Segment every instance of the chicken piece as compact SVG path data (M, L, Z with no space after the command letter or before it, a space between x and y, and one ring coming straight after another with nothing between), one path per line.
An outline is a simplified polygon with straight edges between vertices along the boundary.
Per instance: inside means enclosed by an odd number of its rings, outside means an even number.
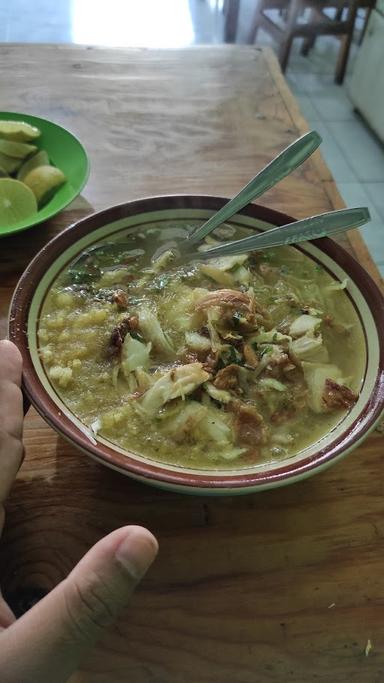
M185 337L186 343L189 349L199 352L209 351L211 348L211 343L209 337L202 335L197 332L191 331L193 332L186 332Z
M139 324L139 319L137 315L130 315L129 318L130 331L134 332L138 330Z
M220 403L224 403L224 404L228 403L232 400L232 396L228 391L215 387L212 383L208 382L208 383L204 384L204 388L210 397Z
M220 315L218 309L213 308L206 311L207 327L208 332L210 340L211 348L214 353L219 353L229 346L223 343L221 337L216 329L220 322Z
M213 374L216 368L219 358L219 357L218 353L210 352L208 354L203 362L203 369L207 372L211 374Z
M265 375L277 379L285 379L284 369L292 364L290 357L280 347L276 347L281 353L276 352L268 359L268 363L265 371Z
M232 364L225 367L218 372L213 382L214 386L218 389L221 389L231 391L234 393L239 394L243 393L240 384L240 379L241 367L234 364Z
M243 402L239 400L235 400L229 404L229 408L234 415L234 429L237 437L237 441L240 445L249 446L255 446L266 443L268 436L268 431L266 426L262 417L254 406Z
M223 330L225 331L220 330L220 335L223 340L228 344L232 345L233 347L238 348L242 346L243 342L243 336L237 333L232 330Z
M128 297L125 291L121 289L117 289L117 290L113 292L112 299L113 303L116 303L118 307L122 309L126 309L128 306Z
M196 401L192 400L185 404L183 404L179 411L175 413L172 407L170 409L171 412L169 416L165 415L161 430L172 437L175 442L185 442L191 437L194 430L198 427L199 423L204 417L206 412L206 408Z
M186 443L204 440L210 444L209 448L211 453L218 449L217 456L226 459L232 459L243 453L242 449L234 448L233 441L232 420L230 415L213 405L203 405L194 399L184 402L179 400L163 411L159 418L161 431L171 436L174 441Z
M195 309L197 315L205 312L209 321L215 320L220 327L220 334L233 328L241 334L255 332L261 324L265 325L269 325L269 314L255 300L251 294L236 290L228 289L219 289L211 292L197 302ZM220 348L218 344L213 340L214 351Z
M199 386L210 379L211 375L204 370L201 363L192 363L176 367L168 371L153 384L143 396L140 402L141 408L149 415L155 415L164 404L173 399L184 396L191 393Z
M259 360L254 350L250 344L244 343L243 348L243 353L245 360L246 364L252 368L256 368L259 364Z
M280 374L280 369L281 369L291 362L287 354L283 348L276 344L268 345L269 344L263 345L258 349L261 358L257 366L253 371L253 377L258 377L264 372L270 376L275 377Z
M219 289L221 290L216 290L210 293L198 302L196 306L196 310L203 310L215 306L226 308L230 308L249 312L253 312L255 308L254 300L247 294L240 291L228 289Z
M116 357L120 355L122 346L125 338L131 328L131 317L127 317L122 320L118 324L112 331L106 353L107 356L111 358Z
M201 362L203 365L203 369L212 374L218 364L219 355L217 351L213 351L211 347L211 343L209 335L209 331L204 328L199 332L186 332L185 335L186 344L187 348L182 355L181 358L184 363Z
M334 380L327 378L325 382L325 386L322 399L328 409L347 409L356 403L358 396L350 389L347 386L339 384Z

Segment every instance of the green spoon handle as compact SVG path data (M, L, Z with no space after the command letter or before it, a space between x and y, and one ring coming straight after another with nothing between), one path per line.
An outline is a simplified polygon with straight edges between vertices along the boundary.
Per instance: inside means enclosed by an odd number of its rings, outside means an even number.
M289 245L336 234L352 228L359 227L370 221L369 209L363 207L359 207L329 212L307 218L267 230L249 237L214 247L194 254L193 258L206 259L227 255L232 255L284 245Z
M195 244L200 241L217 227L237 213L254 199L258 197L288 175L307 159L318 147L323 139L316 131L311 131L302 136L285 149L265 167L232 199L206 222L191 234L188 239L189 244Z

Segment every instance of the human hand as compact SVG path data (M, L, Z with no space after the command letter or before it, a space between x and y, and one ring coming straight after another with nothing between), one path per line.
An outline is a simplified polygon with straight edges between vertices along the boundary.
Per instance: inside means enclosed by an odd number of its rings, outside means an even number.
M49 594L18 620L0 595L0 667L2 683L64 683L77 668L82 658L127 604L134 589L153 561L158 551L157 541L148 530L137 526L128 526L116 530L100 541L84 556L68 577ZM17 348L10 342L1 340L0 348L0 534L4 523L4 504L21 463L23 454L22 429L21 357Z

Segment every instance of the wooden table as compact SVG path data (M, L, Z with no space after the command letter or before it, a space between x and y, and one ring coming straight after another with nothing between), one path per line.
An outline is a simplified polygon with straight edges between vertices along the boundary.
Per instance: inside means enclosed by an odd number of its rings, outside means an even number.
M54 586L95 541L117 526L132 522L147 525L159 537L161 553L127 612L72 680L83 683L256 683L267 681L380 683L384 680L384 508L382 467L383 437L377 432L344 461L320 475L290 487L246 497L216 499L170 494L146 487L92 462L58 437L32 409L25 424L26 457L8 505L8 521L2 544L1 583L18 609ZM0 46L0 110L23 111L52 119L78 134L90 154L92 173L83 195L66 211L47 224L0 242L1 266L0 314L3 333L11 291L28 260L52 235L86 212L140 196L178 192L232 195L276 153L307 127L271 53L258 48L229 47L199 48L178 51L114 50L70 46ZM319 154L262 198L265 204L300 217L343 206L330 173ZM377 272L359 235L353 232L344 243L377 279ZM364 652L368 638L374 647L368 657Z

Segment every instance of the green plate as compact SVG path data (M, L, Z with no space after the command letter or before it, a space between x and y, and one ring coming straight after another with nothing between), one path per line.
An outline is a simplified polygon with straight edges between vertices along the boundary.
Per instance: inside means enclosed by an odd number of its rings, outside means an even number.
M41 118L26 114L10 112L0 112L0 120L24 121L40 129L42 134L38 139L30 142L39 148L46 151L52 164L60 169L67 178L67 182L62 185L48 203L34 215L27 219L9 226L0 226L0 237L24 230L40 223L54 216L70 203L82 190L88 178L89 172L89 161L85 150L77 138L68 131L55 123Z

